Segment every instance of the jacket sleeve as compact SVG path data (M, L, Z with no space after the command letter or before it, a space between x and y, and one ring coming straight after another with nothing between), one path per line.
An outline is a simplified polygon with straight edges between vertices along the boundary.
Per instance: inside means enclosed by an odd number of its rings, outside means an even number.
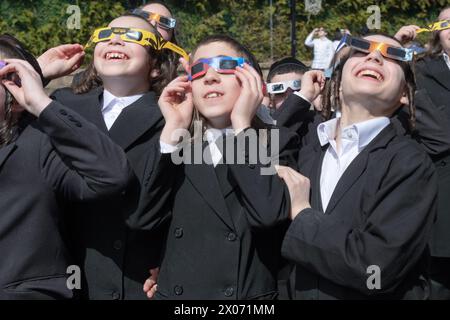
M152 144L152 150L150 150L145 172L138 209L135 214L129 217L127 223L130 228L141 230L153 230L164 224L171 217L172 203L172 192L174 188L176 176L180 166L175 165L172 160L172 153L161 153L160 148L159 139L156 143Z
M427 244L436 208L437 187L436 176L431 161L426 154L417 152L406 160L398 158L395 165L390 165L390 171L384 179L373 199L367 198L370 203L369 209L351 213L351 215L360 215L364 220L359 227L354 227L338 212L334 211L328 214L312 209L305 209L298 214L291 224L285 236L282 247L282 256L337 284L357 290L367 295L371 295L393 291L408 274L421 257ZM381 271L381 290L368 290L367 281L370 275L367 270L370 265L378 266Z
M409 110L403 109L398 112L397 121L393 121L396 129L400 134L410 134L419 144L423 150L431 156L439 156L440 154L444 154L450 151L450 122L446 114L437 108L431 99L427 90L424 88L417 91L415 95L416 118L415 123L415 127L411 134L409 127L409 121L410 115ZM418 74L418 80L420 77Z
M70 201L88 201L100 198L112 196L124 192L134 176L123 150L95 127L74 111L57 102L53 101L40 115L37 121L40 130L45 133L41 141L40 156L40 166L46 180L50 183L57 194Z
M299 148L307 144L310 139L306 137L311 134L315 135L315 129L316 123L321 116L314 110L310 110L311 104L307 101L296 94L294 92L284 101L282 105L273 115L273 117L276 121L276 125L279 127L283 127L287 128L292 132L297 134L299 138Z
M252 162L249 153L252 151L248 147L245 151L246 164L242 164L228 165L233 178L241 192L241 198L246 208L247 218L250 225L255 228L267 228L275 226L287 221L290 210L290 199L288 190L286 185L278 176L274 170L269 174L270 171L265 171L271 166L260 161ZM271 129L269 133L279 132L279 147L269 142L269 147L267 152L273 155L271 158L271 164L278 164L288 166L296 169L296 162L298 150L298 136L285 129ZM237 137L244 134L242 131ZM236 152L242 152L241 149Z

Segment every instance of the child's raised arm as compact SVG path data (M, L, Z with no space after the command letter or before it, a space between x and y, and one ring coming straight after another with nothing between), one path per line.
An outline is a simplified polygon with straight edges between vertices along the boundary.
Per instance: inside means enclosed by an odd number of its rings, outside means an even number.
M172 134L178 129L188 129L192 120L193 110L193 104L191 88L188 80L188 76L180 76L175 79L167 85L167 86L163 91L158 102L161 111L165 119L166 123L161 134L160 140L166 144L175 145L180 141Z
M52 80L69 74L75 71L80 67L83 62L85 54L83 47L79 44L65 44L50 49L43 53L37 60L42 71L44 77L48 80Z

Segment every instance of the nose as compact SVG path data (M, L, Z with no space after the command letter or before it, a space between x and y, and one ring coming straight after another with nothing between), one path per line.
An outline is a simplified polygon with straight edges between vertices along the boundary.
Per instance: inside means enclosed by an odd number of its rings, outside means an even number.
M212 67L209 67L203 78L204 83L207 84L216 83L220 83L220 77L219 73L215 71Z
M115 34L113 38L111 40L110 38L109 44L116 45L124 45L124 42L120 36L120 35Z
M384 59L380 51L379 50L375 50L371 52L366 56L366 61L371 61L376 63L380 65L383 65Z

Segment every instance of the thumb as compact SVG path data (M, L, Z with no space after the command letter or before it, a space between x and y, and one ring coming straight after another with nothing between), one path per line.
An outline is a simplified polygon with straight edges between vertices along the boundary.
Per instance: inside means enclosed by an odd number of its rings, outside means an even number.
M190 70L189 66L189 62L184 59L185 58L180 58L179 60L182 65L184 70L185 70L185 72L189 74L190 71L189 68Z
M318 94L319 93L321 89L321 86L318 82L314 82L314 94Z
M68 60L69 65L73 65L71 71L75 71L76 70L80 67L83 60L85 54L84 51L76 54Z
M192 103L193 99L193 95L191 91L187 91L185 94L186 100L190 103Z
M151 279L156 281L157 278L159 273L159 268L153 268L155 269L150 269L150 273L151 275L150 277Z
M16 85L13 81L6 80L2 80L2 83L11 94L18 100L17 97L19 96L21 89L21 88Z

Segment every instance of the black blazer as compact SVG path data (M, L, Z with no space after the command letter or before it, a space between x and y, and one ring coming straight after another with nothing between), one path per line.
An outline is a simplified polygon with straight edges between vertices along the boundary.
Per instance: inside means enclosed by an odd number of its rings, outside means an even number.
M56 102L52 102L41 114L39 119L24 127L17 139L0 149L0 281L0 299L54 299L71 298L73 295L66 285L67 267L73 263L66 246L65 221L62 208L62 203L67 203L92 201L99 198L108 199L124 190L132 175L123 151L94 126L73 111Z
M166 181L173 192L173 197L166 208L171 214L171 222L158 280L157 299L274 299L277 295L276 278L280 263L281 240L286 229L290 205L287 187L277 175L261 175L262 163L250 164L248 156L250 151L246 149L246 164L225 165L221 163L215 167L205 164L186 164L174 165L169 155L163 155L161 166L172 167L167 173L171 173L173 179ZM280 135L280 164L295 166L297 137L283 129Z
M149 275L149 269L159 265L162 242L165 235L164 220L158 218L158 207L153 204L153 194L141 193L141 186L144 182L144 175L148 176L147 184L151 178L152 163L159 163L159 138L164 122L153 92L149 92L124 110L108 132L101 113L103 88L99 87L85 94L76 95L69 89L58 90L52 95L58 100L79 113L98 127L124 150L134 173L134 183L130 183L122 195L113 200L97 201L70 209L73 248L78 262L83 266L85 281L82 292L84 298L95 299L146 299L143 289L143 284ZM140 230L140 212L146 212L147 230ZM155 190L157 197L164 199L164 195Z
M400 136L391 123L357 156L344 173L338 183L325 212L323 212L320 195L320 177L323 158L328 146L321 147L315 130L311 130L310 143L302 148L299 155L299 164L300 172L311 180L311 209L304 209L290 225L283 243L282 252L283 256L295 262L296 266L292 282L293 297L297 299L365 299L369 298L398 299L426 299L429 293L426 273L427 245L436 211L437 186L435 170L429 157L410 138ZM381 290L370 290L366 285L370 274L366 272L370 265L379 266L381 271ZM308 103L302 99L303 108Z
M425 89L429 94L435 106L428 104L428 112L435 115L435 120L423 125L422 132L438 129L441 135L450 136L450 70L444 60L442 55L436 58L426 57L419 61L416 65L417 84L419 88ZM430 244L432 256L450 258L450 198L448 195L450 192L450 138L440 142L438 152L431 154L437 169L438 175L439 190L438 205L438 214L432 237Z

